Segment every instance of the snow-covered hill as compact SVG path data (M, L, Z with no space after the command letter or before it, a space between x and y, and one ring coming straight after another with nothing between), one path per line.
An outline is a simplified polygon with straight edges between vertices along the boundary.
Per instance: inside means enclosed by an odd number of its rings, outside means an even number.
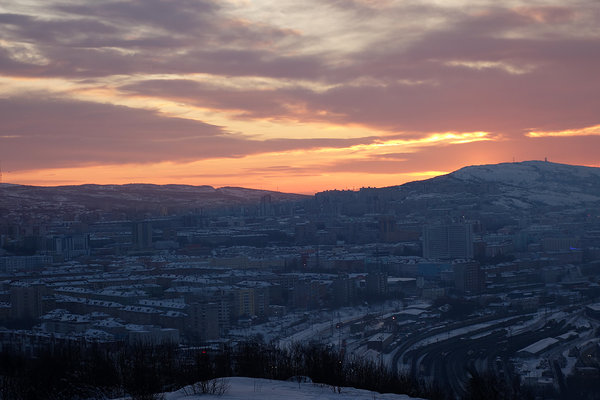
M459 179L467 181L475 181L496 182L508 185L513 185L522 187L552 183L571 184L577 184L585 181L596 180L600 181L600 168L553 163L545 161L527 161L516 163L505 163L490 165L468 166L451 173L450 175Z
M211 399L228 400L277 400L281 399L292 400L375 400L404 400L415 399L405 395L385 394L344 387L339 393L330 386L310 383L303 383L299 384L294 382L269 380L265 379L238 377L225 378L228 388L222 396L202 394L192 395L189 388L166 394L166 400L207 400Z
M452 199L458 202L466 200L468 196L480 204L509 209L513 208L524 209L542 206L579 207L600 204L600 168L561 164L542 161L527 161L516 163L505 163L490 165L468 166L446 175L419 182L412 182L398 188L411 193L406 197L412 200L423 199L445 201Z
M453 177L469 183L480 183L497 184L499 189L505 196L527 202L531 204L540 203L547 205L576 205L600 201L600 168L560 164L543 161L529 161L518 163L506 163L494 165L470 166L449 174Z

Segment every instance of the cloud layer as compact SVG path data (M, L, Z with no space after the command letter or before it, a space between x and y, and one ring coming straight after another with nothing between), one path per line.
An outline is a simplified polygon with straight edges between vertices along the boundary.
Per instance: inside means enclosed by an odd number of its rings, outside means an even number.
M248 176L264 187L275 188L284 179L304 191L322 190L333 184L355 186L402 183L412 176L456 169L468 164L549 157L555 161L597 166L597 156L588 149L599 147L600 72L600 3L592 0L537 2L513 1L503 5L485 0L467 4L461 1L435 2L310 0L300 5L294 1L139 0L135 1L33 0L0 5L0 155L8 180L40 184L57 182L47 177L60 171L65 182L137 180L150 182L172 180L183 183L248 185ZM104 166L104 175L90 175L95 169ZM192 164L206 172L188 171Z

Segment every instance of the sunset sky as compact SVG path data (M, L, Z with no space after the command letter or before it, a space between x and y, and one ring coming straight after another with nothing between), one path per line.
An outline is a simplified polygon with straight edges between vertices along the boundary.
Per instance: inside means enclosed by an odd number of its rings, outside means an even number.
M0 2L0 160L4 182L41 185L93 183L168 183L245 187L303 193L332 189L390 186L450 172L467 165L542 159L563 163L600 166L600 0L549 1L433 0L408 1L376 0L7 0Z

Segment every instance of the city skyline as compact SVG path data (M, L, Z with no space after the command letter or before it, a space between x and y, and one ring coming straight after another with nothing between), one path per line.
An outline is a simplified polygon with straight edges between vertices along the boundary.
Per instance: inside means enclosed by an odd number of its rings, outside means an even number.
M447 173L467 165L542 159L560 163L599 166L600 126L597 72L600 68L600 5L593 1L509 1L500 6L490 1L430 1L415 3L367 0L279 1L114 1L108 2L30 0L0 4L0 156L4 182L41 185L77 184L170 183L221 186L237 186L302 193L373 186L390 186Z

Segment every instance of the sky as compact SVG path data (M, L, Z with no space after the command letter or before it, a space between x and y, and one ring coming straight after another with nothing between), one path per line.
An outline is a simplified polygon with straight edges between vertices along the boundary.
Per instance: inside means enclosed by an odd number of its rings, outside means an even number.
M600 166L600 2L596 0L504 0L219 0L5 0L0 3L0 159L3 182L38 185L148 183L235 186L310 194L322 190L390 186L447 173L468 165L544 159L560 163Z

